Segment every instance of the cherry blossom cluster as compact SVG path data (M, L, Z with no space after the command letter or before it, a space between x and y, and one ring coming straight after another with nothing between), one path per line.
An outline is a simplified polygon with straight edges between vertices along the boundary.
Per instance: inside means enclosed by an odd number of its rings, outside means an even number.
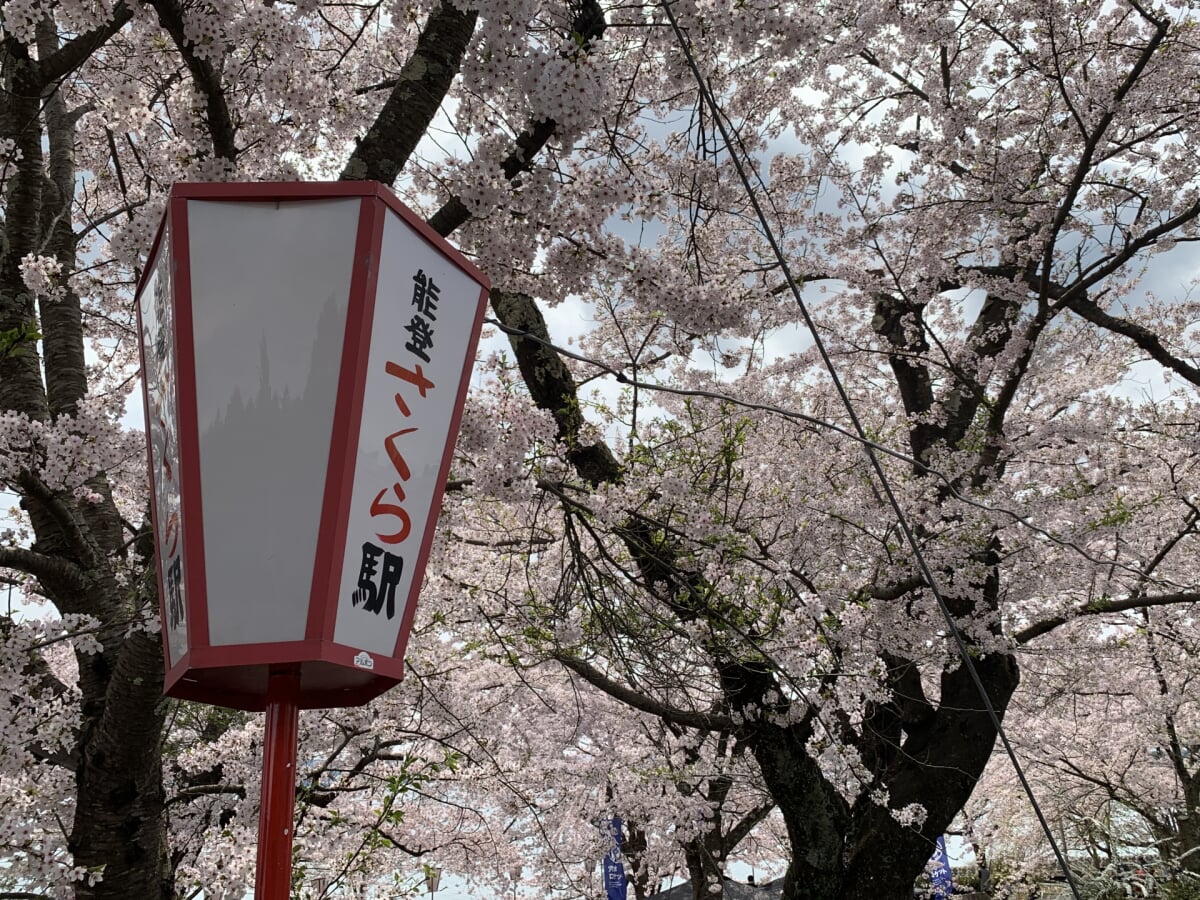
M511 492L523 493L528 490L528 479L538 448L552 445L556 431L552 418L546 413L531 406L527 398L511 386L512 372L496 368L498 382L509 382L509 390L472 398L465 407L458 442L459 451L470 455L472 463L461 472L472 480L472 491L490 497Z
M23 258L20 266L22 276L27 287L40 300L50 302L60 301L66 295L66 287L61 283L62 265L60 261L49 257L30 254Z
M34 44L36 36L36 26L46 13L41 0L18 0L10 6L6 5L3 22L3 31L5 35L11 35L23 44Z
M0 687L9 699L0 712L0 741L6 751L0 755L0 801L6 813L0 820L0 845L7 860L0 884L20 889L21 884L51 891L53 896L67 897L73 882L87 874L73 865L60 824L63 812L70 809L71 774L65 767L43 771L35 784L30 783L26 774L33 761L33 750L43 754L66 754L70 749L78 719L74 692L69 685L73 682L73 663L66 643L84 623L64 620L60 622L6 621L0 632ZM39 663L30 667L31 658Z
M123 430L115 420L110 407L111 398L87 398L79 404L76 415L61 416L52 423L40 422L11 411L0 415L0 448L0 479L14 484L22 472L28 471L36 474L49 489L74 491L83 499L95 502L98 498L86 484L97 474L118 470L143 451L137 435Z
M937 808L899 801L862 748L877 711L905 698L890 676L897 658L911 663L932 710L961 666L941 610L864 455L786 280L796 277L870 440L895 452L881 464L957 627L981 660L1012 653L1026 672L1010 713L1064 822L1083 836L1078 810L1101 793L1144 801L1144 821L1166 829L1194 761L1166 768L1143 751L1194 729L1189 607L1105 613L1138 597L1187 593L1195 585L1195 392L1156 380L1153 398L1127 379L1147 356L1128 336L1152 332L1164 354L1195 360L1196 301L1144 295L1142 267L1173 263L1196 234L1195 23L1186 3L1166 3L1152 15L1126 3L714 3L673 4L699 66L739 140L726 147L660 6L606 5L604 38L584 43L561 2L485 0L452 93L396 186L426 216L454 196L473 217L453 237L498 286L534 297L555 341L597 362L565 361L580 391L538 410L509 356L482 359L469 401L403 686L369 708L305 716L297 859L348 888L420 877L413 850L497 893L529 886L594 897L595 859L606 847L596 816L620 815L648 836L639 870L657 879L681 871L688 848L763 800L763 776L741 736L760 728L809 728L805 759L849 808L886 807L896 827L927 832ZM185 47L177 49L147 5L54 94L72 114L78 182L71 214L82 241L74 267L47 249L23 257L24 290L50 303L71 287L83 303L90 393L75 413L47 423L16 409L0 410L0 481L32 473L83 517L109 511L107 488L132 531L145 515L140 440L116 426L135 365L129 299L161 217L165 187L176 181L336 176L368 128L438 3L217 2L183 4ZM0 688L31 699L0 726L0 838L18 885L61 891L78 872L50 812L70 809L70 777L35 761L31 722L54 749L71 749L75 664L95 651L87 623L66 621L0 644ZM165 766L179 886L240 893L252 878L259 728L253 718L181 708L172 723ZM106 19L105 3L6 3L4 35L33 47L37 24L51 13L62 40ZM728 715L731 733L703 732L624 706L558 661L565 658L645 695L648 707ZM750 660L770 669L773 689L730 710L721 667ZM153 593L123 533L102 574L123 592ZM581 450L604 443L621 474L610 484L590 485L575 466ZM776 259L732 163L745 162L790 273ZM32 689L25 663L34 646L67 691L57 699ZM552 123L553 137L510 179L515 137ZM226 103L236 153L214 153L215 99ZM1017 804L1003 772L985 779L999 815ZM146 610L121 607L124 638L156 626ZM12 135L0 135L5 179L19 160ZM181 53L212 65L207 84ZM5 546L33 546L21 524ZM1116 316L1124 336L1096 327Z

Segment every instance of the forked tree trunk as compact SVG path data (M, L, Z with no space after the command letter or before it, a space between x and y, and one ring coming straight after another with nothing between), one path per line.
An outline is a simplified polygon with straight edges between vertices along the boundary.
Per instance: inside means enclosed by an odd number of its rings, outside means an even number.
M967 672L960 666L944 676L939 708L928 725L905 737L901 762L881 777L891 799L887 809L863 795L849 807L824 779L804 747L802 730L763 727L752 743L769 788L786 821L793 852L782 900L911 900L914 883L932 855L935 841L969 798L990 757L997 734ZM992 655L976 661L976 667L997 710L1004 712L1020 677L1012 656ZM926 809L925 822L918 828L900 823L890 811L918 802Z
M156 603L152 586L144 596L118 583L112 563L123 552L120 519L106 482L99 476L89 484L101 499L95 503L81 503L68 491L51 491L32 470L20 475L21 501L36 537L27 565L60 612L95 617L100 652L77 652L81 706L80 726L72 752L43 764L73 766L77 790L72 818L66 816L73 862L89 873L74 886L78 900L170 900L173 896L167 873L161 742L163 725L162 662L158 636L130 629L143 605ZM71 215L75 189L74 122L59 91L43 92L42 75L24 46L10 39L4 46L4 69L14 86L0 124L22 153L5 196L4 245L0 255L0 333L39 325L44 356L31 340L0 356L0 407L42 422L74 414L87 389L81 304L74 293L38 309L21 277L20 260L31 253L56 257L66 272L74 271L76 247ZM59 35L49 17L38 26L38 59L50 59L59 47Z

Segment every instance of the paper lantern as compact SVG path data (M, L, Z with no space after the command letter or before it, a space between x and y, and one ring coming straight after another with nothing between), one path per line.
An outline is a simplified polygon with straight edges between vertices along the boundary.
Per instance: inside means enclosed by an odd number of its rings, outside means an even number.
M358 706L401 680L405 647L446 481L489 287L481 273L382 186L372 182L175 185L137 295L168 695L243 709L264 709L272 672L298 673L298 703L303 708Z

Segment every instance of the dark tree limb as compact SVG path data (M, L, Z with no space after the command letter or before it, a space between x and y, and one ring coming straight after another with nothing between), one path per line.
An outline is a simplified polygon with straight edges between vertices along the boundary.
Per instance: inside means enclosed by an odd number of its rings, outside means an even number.
M631 707L655 716L660 719L685 727L711 731L730 730L734 728L734 721L726 716L676 708L652 699L609 678L587 662L566 654L555 654L555 658L564 666L577 674L588 683L617 700Z
M444 2L428 18L418 40L415 51L402 68L383 107L347 162L340 176L340 180L374 180L389 185L394 182L431 123L460 68L477 19L476 12L464 12L449 2Z
M1087 297L1073 295L1067 299L1067 307L1084 319L1100 327L1129 339L1158 363L1194 385L1200 386L1200 369L1169 352L1157 335L1135 322L1109 314Z
M178 0L149 0L158 15L159 22L172 39L190 73L197 91L206 98L205 117L215 157L233 162L237 160L236 131L227 102L220 74L210 59L196 54L194 45L187 37L184 30L183 7Z
M42 193L41 244L44 254L54 257L66 272L72 272L76 263L76 237L73 226L72 209L76 184L76 171L74 150L75 125L62 92L51 88L43 103L48 158L46 176ZM83 342L80 300L74 291L69 290L56 302L39 304L43 338L43 352L49 410L52 417L75 413L78 403L87 393L86 363ZM53 20L45 17L36 29L39 57L52 59L57 54L59 37Z
M103 557L88 532L86 524L81 522L70 505L39 478L29 472L24 472L17 480L17 487L31 516L35 516L42 520L33 522L40 543L46 541L48 528L51 524L57 533L54 550L63 549L66 556L76 561L85 568L92 569L99 565Z
M925 586L926 582L923 576L914 576L900 580L884 585L874 585L867 591L863 592L872 599L886 601L893 601L899 599L909 593Z
M0 109L0 126L5 137L14 141L16 154L10 163L4 199L3 240L0 244L0 334L7 332L25 333L36 321L35 302L25 284L21 269L21 259L40 250L40 224L44 178L41 119L42 78L27 46L9 36L0 45L0 64L6 84ZM35 420L44 421L48 415L38 355L23 345L21 351L0 354L0 409L22 413Z
M64 586L72 590L81 591L86 589L88 581L83 569L68 560L55 556L46 555L33 550L17 547L0 547L0 568L14 569L32 576L49 585Z
M548 329L544 318L534 299L526 295L493 290L491 296L492 307L500 321L509 330L509 338L523 379L536 406L551 413L556 423L558 436L578 474L592 487L621 480L622 469L609 447L602 441L584 445L581 435L585 421L578 401L576 384L569 369L551 345Z
M939 428L924 419L934 404L933 381L924 357L930 348L925 336L922 307L886 293L876 295L873 328L888 343L888 360L900 392L905 411L913 422L909 429L909 442L918 471L923 468L916 463L928 463L928 453L939 437Z
M163 668L160 636L135 630L112 655L95 654L87 660L99 670L114 662L112 671L90 671L81 659L81 683L85 691L80 758L76 773L78 803L67 845L78 865L104 867L104 880L96 884L77 887L77 900L100 900L120 896L167 900L173 895L167 877L162 812L165 804L160 745L166 707L162 700ZM100 699L86 682L102 680L106 688Z
M1136 595L1120 600L1096 600L1077 608L1070 613L1047 618L1032 624L1016 632L1013 637L1017 644L1021 645L1050 632L1072 620L1080 617L1122 612L1132 610L1200 602L1200 592L1180 592L1146 596Z
M557 123L551 119L544 119L530 125L515 138L513 149L500 165L505 176L510 181L529 169L537 156L557 131ZM603 9L596 0L582 0L572 24L572 31L579 42L581 51L585 52L603 36L606 26ZM472 216L458 196L451 196L429 220L430 226L441 235L447 236L467 222Z
M723 839L726 849L731 852L742 842L758 824L765 820L776 807L774 800L769 800L754 807L739 819L737 823L724 835Z
M133 17L133 10L122 0L117 0L112 9L112 17L109 21L74 38L63 45L50 55L42 58L37 69L43 85L49 85L65 77L80 67L110 39L120 31Z

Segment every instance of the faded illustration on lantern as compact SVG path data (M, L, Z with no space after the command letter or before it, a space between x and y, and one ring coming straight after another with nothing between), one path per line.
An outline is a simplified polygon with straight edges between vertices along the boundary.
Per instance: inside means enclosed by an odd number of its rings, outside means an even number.
M172 665L186 653L188 620L186 610L181 508L178 406L178 372L170 263L169 231L164 229L159 248L140 298L140 307L150 455L153 474L153 498L159 569L169 661Z

